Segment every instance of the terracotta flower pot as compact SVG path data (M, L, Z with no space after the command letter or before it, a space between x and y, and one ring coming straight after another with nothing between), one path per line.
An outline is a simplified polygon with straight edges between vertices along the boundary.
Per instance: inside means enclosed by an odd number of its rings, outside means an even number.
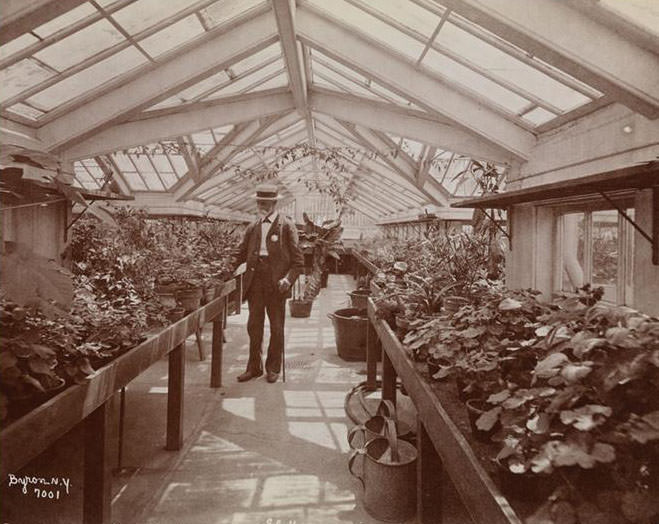
M202 288L190 288L186 289L179 289L176 293L176 300L185 311L193 311L200 307L200 303L203 293Z
M301 300L293 299L289 301L289 308L291 317L298 318L309 318L313 304L313 300Z
M467 411L473 436L479 441L490 442L490 437L500 429L501 425L498 420L490 430L482 430L478 428L477 421L480 416L494 407L482 399L469 399L466 403Z

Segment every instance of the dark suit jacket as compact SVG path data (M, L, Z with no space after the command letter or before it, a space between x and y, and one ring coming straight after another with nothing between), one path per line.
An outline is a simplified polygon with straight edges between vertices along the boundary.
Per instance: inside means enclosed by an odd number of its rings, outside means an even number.
M273 284L277 289L277 282L282 278L286 277L291 284L291 288L300 274L304 269L304 259L298 243L298 235L296 227L291 219L279 214L269 230L266 240L266 245L273 275ZM261 232L260 221L257 221L249 225L239 246L234 253L234 268L246 261L246 272L243 278L243 299L246 297L251 285L256 265L258 261L261 239ZM285 296L290 298L291 290Z

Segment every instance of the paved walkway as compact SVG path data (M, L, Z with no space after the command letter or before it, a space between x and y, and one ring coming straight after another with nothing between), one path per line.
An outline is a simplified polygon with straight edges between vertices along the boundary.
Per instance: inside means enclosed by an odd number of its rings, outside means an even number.
M348 473L346 432L350 423L344 412L344 395L354 385L364 380L364 363L347 363L337 357L332 326L326 314L349 304L347 292L355 287L349 276L331 275L329 285L315 302L310 319L286 319L286 383L267 384L264 377L244 383L237 383L234 377L244 370L247 357L246 306L240 315L229 317L224 359L223 389L212 390L208 386L210 361L200 362L194 344L188 343L186 374L185 448L180 452L165 452L163 448L166 401L166 361L159 362L132 383L128 390L125 446L122 461L123 473L115 478L112 522L123 524L290 524L377 523L363 510L361 484ZM210 332L207 328L203 335L209 347Z

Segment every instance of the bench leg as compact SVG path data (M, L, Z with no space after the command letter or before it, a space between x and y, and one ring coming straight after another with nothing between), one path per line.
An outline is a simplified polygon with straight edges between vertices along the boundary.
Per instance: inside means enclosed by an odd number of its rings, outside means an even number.
M110 456L111 450L109 444L110 407L108 401L100 406L84 419L84 475L83 498L83 524L111 524L111 479Z
M174 451L181 449L183 442L183 422L184 400L185 364L185 342L172 350L169 355L168 393L167 406L167 426L166 449Z

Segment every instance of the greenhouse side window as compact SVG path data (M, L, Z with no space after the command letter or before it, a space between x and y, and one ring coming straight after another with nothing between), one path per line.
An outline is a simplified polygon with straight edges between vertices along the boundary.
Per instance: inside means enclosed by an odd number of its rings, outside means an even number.
M556 275L555 290L571 292L589 282L594 287L603 287L604 291L603 301L619 304L632 304L633 295L633 229L616 210L598 210L562 213L558 215L557 225L559 253L556 262ZM635 210L627 209L627 213L633 218Z

